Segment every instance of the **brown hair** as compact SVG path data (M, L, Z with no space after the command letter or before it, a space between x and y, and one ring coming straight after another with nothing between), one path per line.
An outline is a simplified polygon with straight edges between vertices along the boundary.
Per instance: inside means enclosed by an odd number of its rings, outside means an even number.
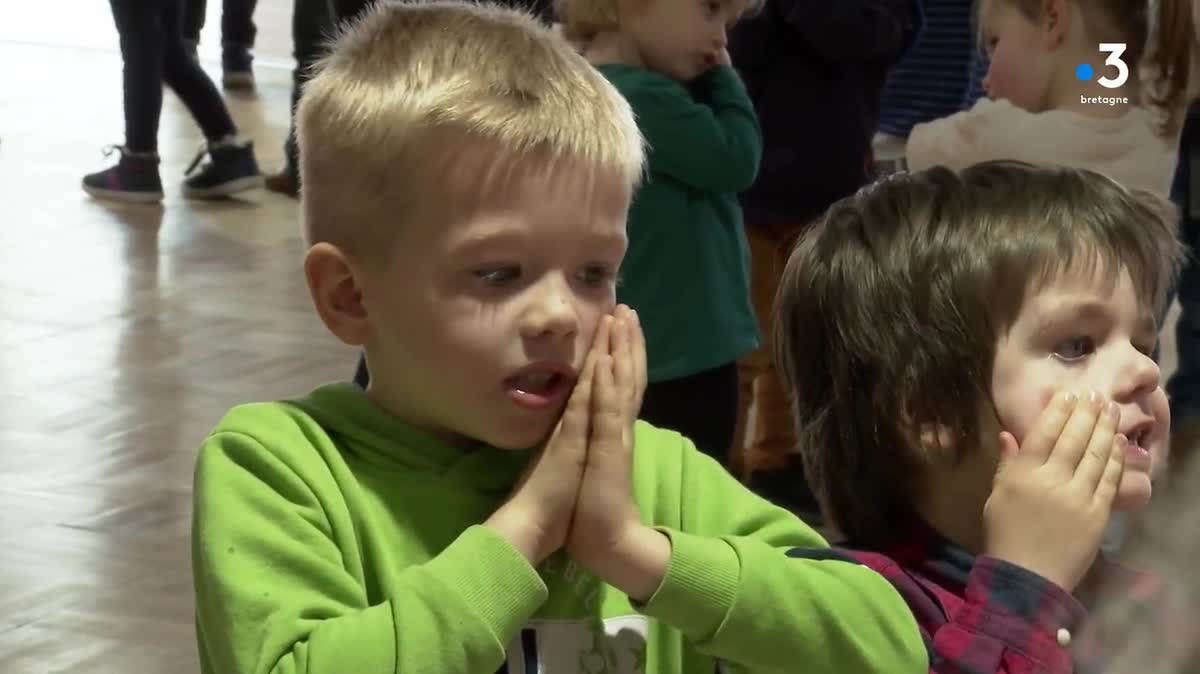
M1179 129L1186 104L1193 52L1195 44L1192 0L1155 0L1157 11L1151 22L1147 0L1086 0L1077 2L1093 34L1104 41L1126 43L1125 61L1129 64L1131 80L1138 80L1139 66L1147 66L1155 79L1154 87L1138 87L1139 94L1146 92L1146 99L1163 111L1164 119L1161 130L1164 135L1172 135ZM1043 0L1007 0L1014 3L1027 18L1035 21L1040 17Z
M828 516L849 539L869 544L885 541L894 518L910 510L920 493L923 458L914 428L937 423L960 433L955 446L961 451L978 445L987 414L994 414L990 391L997 338L1012 325L1028 292L1062 272L1102 268L1115 283L1121 269L1129 271L1141 300L1155 309L1163 305L1184 253L1175 235L1175 214L1159 196L1129 191L1099 174L1081 169L1038 167L1009 160L981 163L957 173L943 167L891 177L831 206L825 217L802 236L786 264L776 302L775 358L790 394L803 464Z
M437 0L408 2L381 1L339 35L307 85L297 112L304 225L308 242L331 242L354 255L383 258L399 225L464 194L449 194L447 186L464 173L482 180L523 159L581 164L617 176L623 189L632 189L642 177L644 144L629 104L571 45L530 14L494 5Z

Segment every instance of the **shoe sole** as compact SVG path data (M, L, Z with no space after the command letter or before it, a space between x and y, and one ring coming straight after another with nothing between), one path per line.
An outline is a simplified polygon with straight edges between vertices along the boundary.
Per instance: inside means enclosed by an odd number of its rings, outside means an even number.
M86 193L95 198L101 199L134 203L149 203L160 202L164 197L163 192L137 192L103 189L84 185L83 189Z
M262 187L264 183L264 177L260 175L249 176L231 181L209 188L196 188L185 185L183 189L183 195L188 198L199 199L213 199L230 196L239 193Z

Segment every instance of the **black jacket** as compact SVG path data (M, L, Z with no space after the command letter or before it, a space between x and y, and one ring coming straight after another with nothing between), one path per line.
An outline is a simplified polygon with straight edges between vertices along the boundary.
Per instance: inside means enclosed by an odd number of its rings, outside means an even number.
M820 215L833 202L851 194L868 181L873 173L871 143L878 120L880 95L888 69L901 57L918 32L921 21L919 0L767 0L761 13L743 20L730 32L729 45L731 60L745 81L760 121L765 147L757 181L741 198L746 224L786 234Z

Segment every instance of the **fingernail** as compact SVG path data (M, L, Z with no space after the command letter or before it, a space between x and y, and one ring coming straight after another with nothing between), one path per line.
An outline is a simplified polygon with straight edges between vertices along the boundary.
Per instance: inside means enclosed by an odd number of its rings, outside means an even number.
M630 309L631 314L635 325L640 325L640 320L636 311L637 310Z
M1121 433L1116 436L1116 441L1119 448L1123 451L1127 449L1129 441L1127 437Z
M1078 400L1078 396L1073 392L1066 392L1063 396L1062 401L1067 405L1074 405Z
M1106 413L1109 418L1115 421L1115 420L1119 419L1120 413L1119 406L1114 402L1109 402L1106 408Z
M1100 393L1094 390L1088 393L1088 401L1091 406L1095 408L1099 408L1102 401L1102 397Z

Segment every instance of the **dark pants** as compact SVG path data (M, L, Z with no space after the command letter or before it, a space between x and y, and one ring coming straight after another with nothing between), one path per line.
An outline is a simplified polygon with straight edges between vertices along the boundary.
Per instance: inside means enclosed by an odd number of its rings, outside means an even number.
M724 465L728 464L735 437L738 415L739 383L738 369L735 362L681 378L651 383L646 388L639 418L656 426L677 431L692 441L700 451L711 456Z
M258 0L223 0L221 26L221 45L249 49L253 47L257 30L252 18ZM206 18L207 0L185 0L186 6L183 23L183 38L197 43Z
M292 27L293 45L296 64L293 74L293 84L291 96L291 122L284 148L286 163L286 171L294 175L298 175L298 149L295 131L295 112L304 86L313 74L313 68L324 52L325 41L333 31L334 23L331 6L329 0L294 0Z
M376 0L330 0L333 12L338 21L353 20ZM553 0L493 0L501 4L516 7L525 7L546 21L550 21L553 13Z
M1200 185L1200 106L1193 106L1186 119L1181 140L1179 163L1172 190L1172 199L1181 210L1180 236L1189 249L1189 259L1184 265L1178 282L1177 293L1181 311L1176 328L1178 355L1178 368L1167 383L1167 390L1170 400L1173 425L1178 427L1184 422L1200 422L1200 260L1195 259L1196 250L1200 250Z
M181 29L181 12L183 0L109 0L119 34L123 68L124 103L127 147L134 152L151 152L156 150L164 83L178 95L200 127L205 137L211 141L236 133L236 128L220 94L211 80L184 48Z

